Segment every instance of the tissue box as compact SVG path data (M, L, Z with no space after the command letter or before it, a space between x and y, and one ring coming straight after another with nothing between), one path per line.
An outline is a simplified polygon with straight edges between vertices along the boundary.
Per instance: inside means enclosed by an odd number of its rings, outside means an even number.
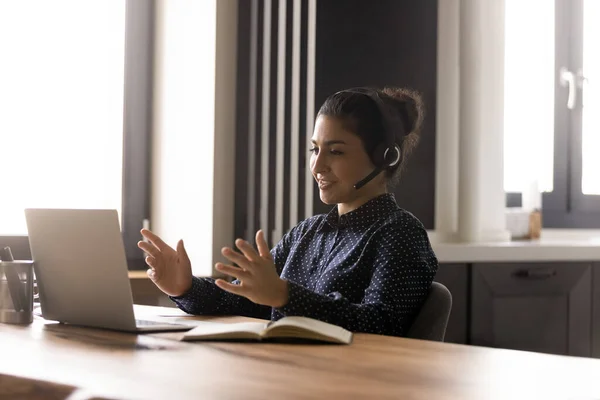
M511 233L511 239L528 239L530 231L530 216L531 212L522 208L506 208L506 229Z
M542 224L541 219L541 213L538 211L531 211L520 208L506 208L506 229L511 233L511 239L536 239L540 238Z

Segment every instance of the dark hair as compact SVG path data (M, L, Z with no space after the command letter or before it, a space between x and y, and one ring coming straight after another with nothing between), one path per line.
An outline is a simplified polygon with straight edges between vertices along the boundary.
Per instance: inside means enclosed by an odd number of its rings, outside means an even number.
M382 115L375 101L367 95L350 91L342 91L329 96L321 107L317 116L321 115L339 118L345 129L359 136L369 157L374 164L378 165L375 155L375 150L379 144L386 143L386 133ZM398 127L398 132L393 132L395 143L399 145L402 153L400 163L392 167L386 168L386 175L389 183L395 183L405 169L409 156L416 147L418 143L424 116L424 105L420 94L412 89L387 87L382 90L371 88L370 90L375 91L383 102L389 105L392 110L397 113L404 129Z

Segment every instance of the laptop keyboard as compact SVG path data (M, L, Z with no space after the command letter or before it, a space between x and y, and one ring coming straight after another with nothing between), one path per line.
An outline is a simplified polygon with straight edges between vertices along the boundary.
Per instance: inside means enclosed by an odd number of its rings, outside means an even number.
M137 327L154 326L160 325L175 326L179 326L182 324L176 324L164 322L157 321L147 320L136 319L135 321Z

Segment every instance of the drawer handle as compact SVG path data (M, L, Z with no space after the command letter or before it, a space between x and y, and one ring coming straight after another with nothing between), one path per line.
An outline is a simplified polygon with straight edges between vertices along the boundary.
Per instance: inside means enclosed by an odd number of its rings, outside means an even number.
M521 269L514 272L513 275L514 277L524 279L534 279L538 280L547 279L553 277L557 275L557 271L554 269L547 269L534 268L530 269Z

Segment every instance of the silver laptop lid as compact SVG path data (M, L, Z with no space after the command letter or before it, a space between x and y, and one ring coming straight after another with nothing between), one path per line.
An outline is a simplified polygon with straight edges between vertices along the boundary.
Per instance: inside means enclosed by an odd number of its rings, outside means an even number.
M135 322L132 297L124 249L116 210L62 209L26 209L25 213L32 256L39 290L43 318L74 324L123 330L135 330Z

